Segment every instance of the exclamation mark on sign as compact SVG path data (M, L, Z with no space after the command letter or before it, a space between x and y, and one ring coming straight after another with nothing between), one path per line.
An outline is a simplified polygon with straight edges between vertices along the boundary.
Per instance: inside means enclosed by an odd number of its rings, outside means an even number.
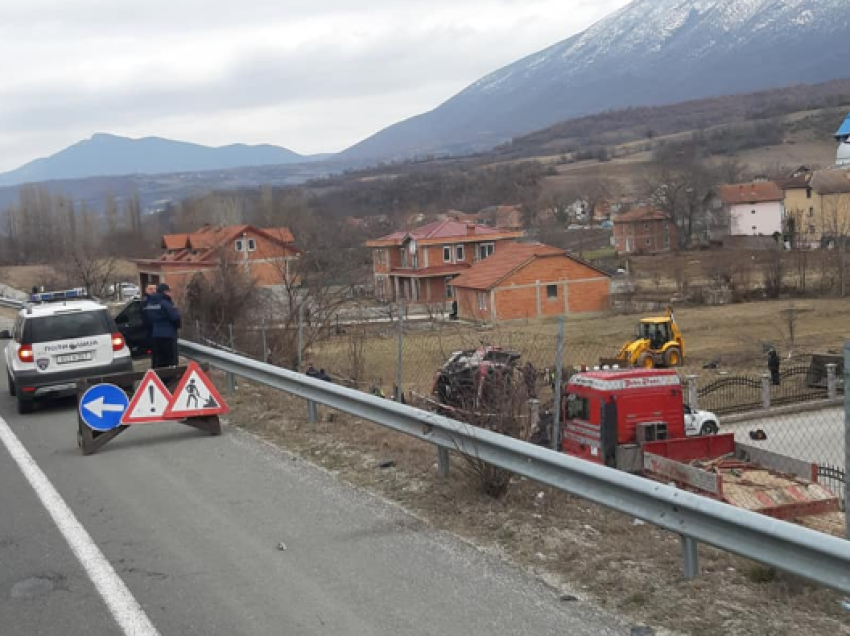
M151 413L155 413L156 409L154 401L154 386L149 384L148 389L151 404L150 411Z

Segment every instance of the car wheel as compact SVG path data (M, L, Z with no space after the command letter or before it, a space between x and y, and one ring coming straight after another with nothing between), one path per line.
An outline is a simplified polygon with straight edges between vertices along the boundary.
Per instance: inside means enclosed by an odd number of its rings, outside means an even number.
M12 397L16 397L16 389L14 381L10 372L7 371L7 378L9 395Z
M718 423L711 421L704 423L701 429L701 435L705 436L714 435L718 433L719 430Z
M17 403L17 410L19 414L28 414L33 412L34 408L34 402L30 400L25 400L18 396Z

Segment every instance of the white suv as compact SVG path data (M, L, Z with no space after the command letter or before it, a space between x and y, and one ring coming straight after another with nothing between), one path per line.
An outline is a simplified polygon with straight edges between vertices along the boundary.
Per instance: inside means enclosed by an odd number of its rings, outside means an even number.
M687 436L697 436L716 435L719 431L719 418L712 412L695 409L693 409L688 405L684 404L685 422L685 431Z
M80 298L85 293L79 290L32 295L33 302L19 312L12 332L0 331L0 338L10 340L5 349L5 360L10 395L17 397L19 413L32 412L36 401L75 394L77 380L83 378L132 371L133 365L130 353L125 341L105 307L93 301Z

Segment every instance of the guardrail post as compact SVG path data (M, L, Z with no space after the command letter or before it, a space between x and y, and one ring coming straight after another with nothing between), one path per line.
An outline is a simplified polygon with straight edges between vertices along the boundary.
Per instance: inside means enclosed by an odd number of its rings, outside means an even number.
M764 410L769 409L771 405L771 395L770 391L771 387L771 378L770 374L766 373L762 375L762 405Z
M195 323L195 339L197 343L201 344L201 337L200 322L196 318Z
M267 342L266 325L264 317L261 322L261 345L262 349L261 362L268 362L268 353Z
M698 543L695 539L680 534L683 562L683 573L686 580L691 580L697 578L699 574L698 549Z
M441 446L437 446L438 473L440 477L445 478L449 475L450 464L449 453L448 449Z
M307 419L310 424L315 424L317 421L317 403L311 400L307 400Z
M228 388L230 392L234 392L236 389L236 378L235 374L228 372L227 377ZM231 322L229 325L229 332L230 348L232 353L236 354L235 343L233 331L233 326Z
M835 399L837 396L837 364L831 363L826 365L827 375L827 381L828 399Z
M699 376L695 375L687 375L688 403L692 409L698 409L698 390L697 381Z

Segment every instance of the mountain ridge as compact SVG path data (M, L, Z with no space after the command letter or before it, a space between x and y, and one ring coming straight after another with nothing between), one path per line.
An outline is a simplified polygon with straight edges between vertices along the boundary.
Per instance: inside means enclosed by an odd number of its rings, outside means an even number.
M0 187L48 181L142 174L162 174L308 162L312 159L285 148L268 144L250 145L238 143L215 147L151 136L133 139L108 133L97 133L88 139L79 141L52 155L32 161L16 169L0 174Z
M841 0L636 0L576 35L486 75L433 110L394 124L342 152L340 159L400 159L418 155L481 151L522 135L574 117L633 106L654 106L718 95L742 93L800 83L812 83L850 76L845 63L846 40L850 39L850 3Z

